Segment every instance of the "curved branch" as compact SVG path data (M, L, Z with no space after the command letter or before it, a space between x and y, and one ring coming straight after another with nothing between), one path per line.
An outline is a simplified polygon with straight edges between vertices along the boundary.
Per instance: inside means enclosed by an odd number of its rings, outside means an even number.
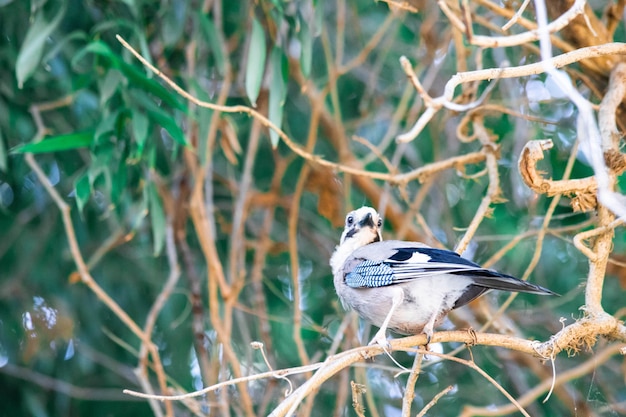
M586 211L594 209L597 204L595 195L598 189L597 181L594 176L581 179L557 180L545 179L540 171L536 167L537 161L544 159L543 152L552 148L554 143L550 140L535 140L527 143L523 149L518 162L519 170L522 178L526 185L537 193L552 196L559 194L564 194L573 197L571 204L575 211Z

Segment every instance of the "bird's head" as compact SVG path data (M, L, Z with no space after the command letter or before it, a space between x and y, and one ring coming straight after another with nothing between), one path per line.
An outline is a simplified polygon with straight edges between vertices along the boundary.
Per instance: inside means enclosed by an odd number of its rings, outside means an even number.
M349 243L355 248L382 240L381 227L382 229L382 219L376 210L370 207L364 206L347 214L345 221L345 227L341 237L340 244Z
M370 207L364 206L347 214L345 222L345 227L341 237L340 243L336 248L330 260L330 264L334 275L343 279L343 275L340 274L343 264L355 250L371 243L382 241L382 236L381 232L382 224L382 220L377 211Z

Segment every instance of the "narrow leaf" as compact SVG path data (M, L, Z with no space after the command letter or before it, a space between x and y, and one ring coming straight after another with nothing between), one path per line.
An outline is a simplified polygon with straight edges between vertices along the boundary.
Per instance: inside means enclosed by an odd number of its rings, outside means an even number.
M262 27L257 19L253 19L251 37L248 52L245 85L247 95L253 107L256 107L256 103L260 90L264 72L266 57L265 35Z
M299 38L301 46L300 57L300 64L302 72L305 77L309 77L310 73L312 61L312 52L313 38L308 23L302 19L301 24L301 28L299 34Z
M129 152L128 147L125 147L121 154L119 158L117 169L112 173L111 184L111 192L110 196L111 202L114 206L118 206L126 190L127 182L127 173L129 168L127 164L127 157Z
M117 121L120 115L120 110L116 110L111 113L101 118L98 124L94 133L94 143L98 146L107 143L110 136L115 130Z
M114 69L110 69L104 79L100 85L100 104L102 105L105 103L113 96L124 77L118 70Z
M188 1L179 1L175 0L170 2L170 6L168 10L166 10L162 21L163 27L161 31L164 44L167 47L173 47L179 40L183 33L187 12L187 7Z
M66 49L70 43L79 41L82 43L87 43L90 39L86 32L79 30L74 31L58 40L55 39L55 41L50 50L46 52L42 59L42 63L47 63L62 51Z
M7 172L8 170L8 157L6 148L4 142L1 128L0 131L0 171Z
M287 91L287 78L286 65L288 65L287 59L281 48L274 47L270 58L271 74L271 82L269 96L269 119L280 129L282 125L283 113L283 107ZM277 132L270 128L270 137L272 145L275 149L279 141L279 136Z
M134 109L132 112L132 120L131 120L133 135L138 147L138 153L141 154L145 145L148 135L149 125L149 121L147 116L138 110Z
M172 113L167 111L160 107L142 91L137 91L129 93L136 107L146 113L149 119L148 126L154 125L154 122L164 128L176 142L187 147L190 146L184 133L177 123L176 119Z
M204 14L200 14L200 22L202 30L207 39L209 46L215 60L215 64L220 75L224 76L225 72L225 59L217 31L213 22L208 16Z
M44 15L43 8L38 11L33 23L28 30L19 52L15 68L18 87L21 89L23 85L31 76L40 63L46 41L59 24L66 10L65 1L57 13L51 21L47 21Z
M69 150L88 147L92 144L94 137L94 132L90 131L86 132L74 133L50 137L38 142L21 145L16 147L11 150L11 153L45 153Z
M157 190L153 184L149 184L147 188L149 200L150 213L150 217L152 225L154 256L159 255L164 245L165 239L165 233L166 221L164 211Z
M178 143L184 146L190 146L184 133L178 125L173 117L165 112L159 109L148 109L147 111L150 118L154 120L167 131L172 138Z
M77 207L81 214L85 205L88 201L90 197L91 191L91 187L88 172L85 172L79 176L76 180L74 185Z

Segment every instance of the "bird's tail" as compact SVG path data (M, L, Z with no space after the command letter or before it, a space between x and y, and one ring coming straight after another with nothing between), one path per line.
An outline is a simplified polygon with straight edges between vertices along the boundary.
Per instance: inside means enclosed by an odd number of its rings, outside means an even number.
M471 275L464 271L463 275L472 277L473 285L490 289L517 292L522 292L543 295L560 295L553 291L542 286L524 281L509 275L498 273L498 272L486 269L479 269L471 271Z

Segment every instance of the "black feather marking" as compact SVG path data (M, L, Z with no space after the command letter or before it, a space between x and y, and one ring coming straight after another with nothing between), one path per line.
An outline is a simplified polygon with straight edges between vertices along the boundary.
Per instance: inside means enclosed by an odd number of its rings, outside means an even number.
M478 278L482 277L485 278L500 278L511 279L517 281L521 281L516 277L493 270L478 267L477 269L473 269L465 272L450 272L458 275L463 275Z
M372 213L367 213L365 217L359 221L359 225L362 227L368 226L372 228L375 227L372 215L370 214Z
M452 251L439 249L429 248L423 248L418 251L427 255L431 258L428 262L439 263L453 263L480 268L479 265L466 259L461 257L458 253Z
M479 271L472 271L473 273L478 272L486 272L495 273L495 274L481 274L479 273L471 275L474 285L486 288L514 292L523 292L544 295L558 295L558 294L544 287L534 284L503 274L496 275L495 271L483 270Z
M458 298L452 308L455 309L465 305L469 303L483 294L489 290L489 288L471 285L466 288L464 293Z
M458 264L480 268L480 266L462 257L457 253L452 251L432 248L406 247L394 248L397 252L388 259L391 260L401 262L409 260L416 252L419 253L424 254L430 257L427 263L437 263Z
M398 262L402 262L406 261L411 258L416 250L409 250L415 248L394 248L397 252L393 255L388 258L390 260L396 261Z

